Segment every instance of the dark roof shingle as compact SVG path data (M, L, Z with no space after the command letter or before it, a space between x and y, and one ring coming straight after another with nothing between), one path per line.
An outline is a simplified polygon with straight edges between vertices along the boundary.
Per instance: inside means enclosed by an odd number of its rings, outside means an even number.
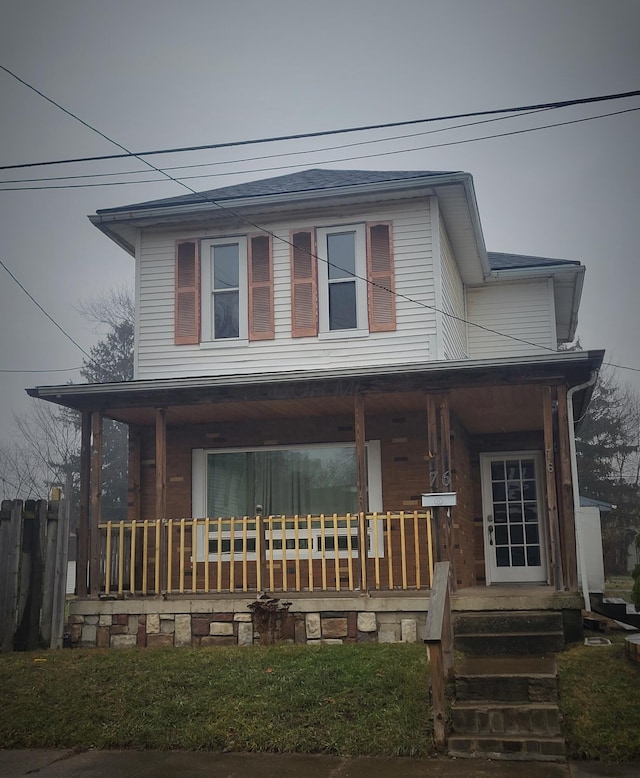
M518 269L559 265L580 266L579 261L515 254L507 253L487 252L491 270Z
M170 207L176 205L199 204L206 200L225 201L243 198L259 197L338 188L343 187L417 179L450 174L452 171L385 171L308 169L300 172L243 183L197 193L149 201L121 207L98 210L98 213L107 213L115 211Z

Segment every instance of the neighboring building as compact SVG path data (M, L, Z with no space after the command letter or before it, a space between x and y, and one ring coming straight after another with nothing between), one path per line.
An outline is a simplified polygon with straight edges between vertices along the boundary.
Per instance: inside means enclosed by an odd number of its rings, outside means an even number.
M459 590L496 608L513 607L504 586L520 584L532 607L579 608L570 440L574 419L583 415L603 352L557 350L574 337L584 272L580 262L486 252L470 174L459 172L313 170L206 192L99 211L90 221L134 257L136 270L135 379L129 383L39 387L28 393L83 412L82 500L78 560L78 599L72 608L86 644L247 642L247 603L258 591L285 592L294 612L308 614L297 639L353 639L377 633L378 640L413 639L421 634L434 558L451 558ZM101 514L101 419L124 421L130 428L130 522L110 525ZM457 505L428 512L421 507L423 493L456 492ZM160 630L160 614L174 626Z

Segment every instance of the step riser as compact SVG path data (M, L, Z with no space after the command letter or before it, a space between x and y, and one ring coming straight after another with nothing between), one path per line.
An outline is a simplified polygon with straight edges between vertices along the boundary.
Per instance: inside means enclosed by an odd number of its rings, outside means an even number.
M557 707L552 704L543 708L530 708L526 706L510 707L493 706L487 707L478 706L473 708L452 708L452 716L454 732L470 735L476 734L490 736L508 735L537 736L557 736L561 735L560 715Z
M564 647L564 640L562 633L549 635L533 634L518 635L514 634L460 634L455 636L454 643L456 649L465 653L478 656L536 655L540 656L561 651Z
M473 613L459 613L454 618L454 634L459 635L473 633L507 633L511 632L535 634L541 632L555 632L562 633L563 629L562 617L559 612L551 612L511 613L500 612L492 613L483 612Z
M509 761L526 760L549 761L559 761L566 758L566 747L563 738L526 738L472 737L454 735L449 738L449 756L466 758L486 758Z
M552 677L538 678L478 676L474 677L456 677L455 684L456 698L461 701L522 702L556 702L558 698L558 690L557 679Z

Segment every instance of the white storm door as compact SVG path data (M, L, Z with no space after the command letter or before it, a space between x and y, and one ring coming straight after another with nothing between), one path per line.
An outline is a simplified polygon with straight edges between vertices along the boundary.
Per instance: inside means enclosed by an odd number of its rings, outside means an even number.
M480 454L481 462L486 570L487 584L504 583L542 583L548 580L543 502L542 497L542 460L537 452L507 452L495 454Z

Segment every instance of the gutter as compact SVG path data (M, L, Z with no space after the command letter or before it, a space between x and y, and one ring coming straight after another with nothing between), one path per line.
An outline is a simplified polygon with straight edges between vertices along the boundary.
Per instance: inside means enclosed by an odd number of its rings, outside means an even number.
M578 519L580 507L580 498L576 455L575 432L573 409L573 397L575 393L593 386L597 380L598 370L593 370L590 379L586 382L570 388L567 393L569 437L571 464L576 540L579 560L585 611L591 611L589 587L588 583L585 552L580 524Z

